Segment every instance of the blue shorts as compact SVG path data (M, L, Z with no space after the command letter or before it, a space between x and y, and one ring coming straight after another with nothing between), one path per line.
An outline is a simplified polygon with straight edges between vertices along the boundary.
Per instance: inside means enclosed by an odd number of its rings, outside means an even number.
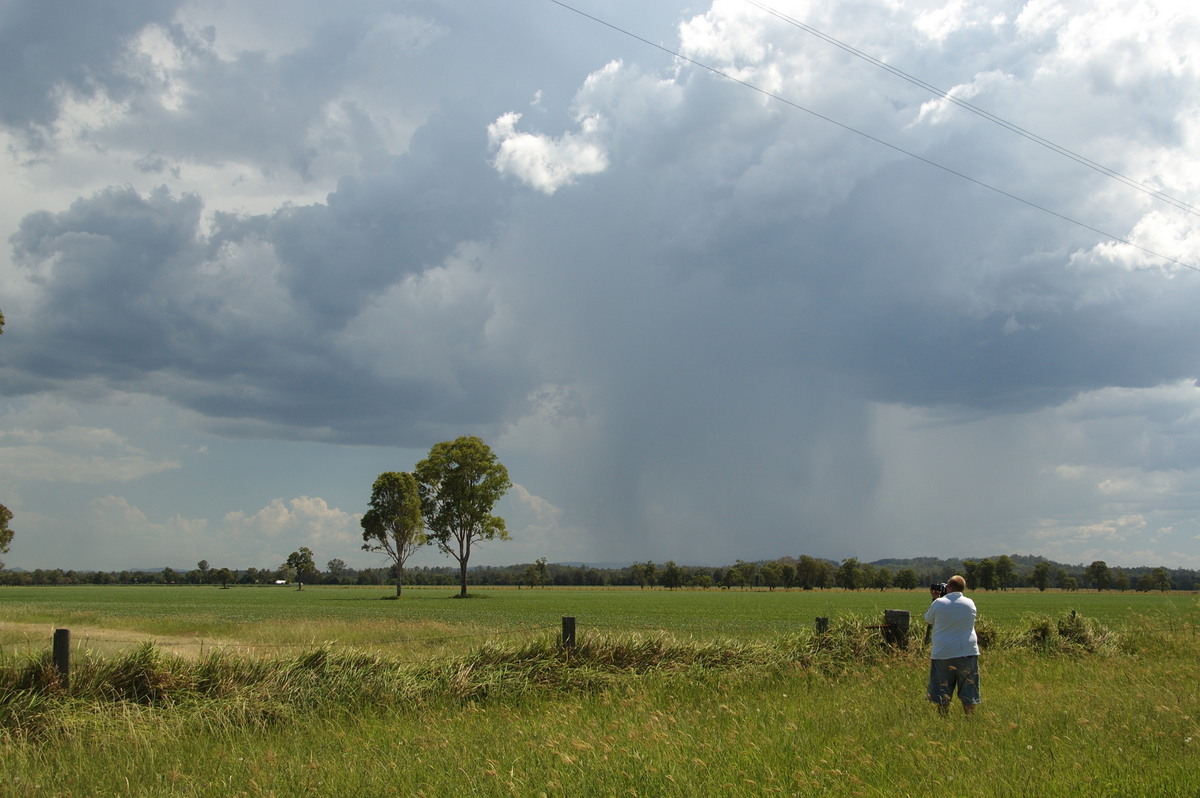
M950 704L955 691L963 705L981 703L979 686L980 681L977 655L946 659L931 659L930 675L927 696L930 701L942 704Z

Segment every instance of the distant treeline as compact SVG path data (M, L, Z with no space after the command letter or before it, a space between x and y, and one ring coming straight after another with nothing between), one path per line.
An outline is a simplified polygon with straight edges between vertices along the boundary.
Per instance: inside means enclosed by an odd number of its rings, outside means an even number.
M1200 589L1200 571L1149 567L1111 568L1101 560L1085 565L1062 564L1034 556L1004 555L974 559L940 559L936 558L888 559L865 563L852 558L839 562L804 555L714 567L645 562L616 567L549 563L543 558L534 563L472 567L468 575L473 586L544 587L548 586L731 589L916 589L942 582L955 573L964 575L971 590L1003 590L1020 587L1079 589L1158 591ZM296 583L295 568L214 568L202 560L188 572L173 569L108 572L52 569L0 571L0 585L153 584L270 585ZM339 559L332 559L324 570L310 569L303 576L304 584L351 585L394 585L395 575L391 568L353 569ZM416 586L458 585L457 567L411 567L404 570L404 584Z

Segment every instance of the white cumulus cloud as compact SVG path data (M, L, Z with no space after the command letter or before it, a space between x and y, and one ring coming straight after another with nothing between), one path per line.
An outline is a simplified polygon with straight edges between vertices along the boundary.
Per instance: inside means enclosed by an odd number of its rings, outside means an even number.
M548 195L554 194L558 189L574 183L578 177L603 172L609 163L599 137L601 122L597 116L587 116L579 120L579 131L567 133L555 138L539 134L517 131L522 114L508 111L488 127L489 140L495 152L493 163L498 172L513 176Z

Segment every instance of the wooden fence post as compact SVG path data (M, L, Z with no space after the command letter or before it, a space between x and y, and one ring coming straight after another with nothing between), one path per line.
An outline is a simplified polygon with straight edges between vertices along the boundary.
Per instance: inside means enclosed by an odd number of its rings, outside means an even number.
M908 640L910 623L910 612L906 610L885 610L883 631L885 640L890 644L902 648L906 648Z
M70 633L68 629L59 628L54 631L52 656L55 669L59 677L61 686L65 691L69 686L70 654Z
M575 617L571 616L563 616L562 619L561 645L563 649L572 650L575 646Z

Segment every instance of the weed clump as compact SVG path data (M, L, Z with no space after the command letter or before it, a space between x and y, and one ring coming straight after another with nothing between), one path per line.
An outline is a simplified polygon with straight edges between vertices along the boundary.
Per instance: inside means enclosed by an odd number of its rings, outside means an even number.
M1045 653L1094 653L1104 650L1116 650L1119 646L1119 636L1096 621L1072 611L1057 620L1046 616L1033 618L1028 629L1018 642Z
M195 669L178 657L169 655L150 643L142 643L127 655L111 661L99 661L90 674L90 687L94 687L104 698L115 701L126 701L137 704L156 705L173 700L175 696L189 694L195 691Z

